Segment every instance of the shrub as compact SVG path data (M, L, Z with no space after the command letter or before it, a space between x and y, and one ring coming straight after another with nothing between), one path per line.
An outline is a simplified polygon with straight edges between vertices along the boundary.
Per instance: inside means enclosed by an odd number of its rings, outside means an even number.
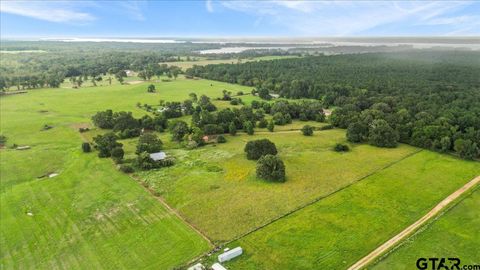
M273 155L268 154L258 159L256 167L256 173L257 177L263 179L271 181L281 182L285 182L285 166L282 160L278 157Z
M256 160L263 156L268 154L272 155L276 155L277 151L276 147L274 143L267 139L263 139L259 140L249 141L246 145L244 149L244 150L247 154L247 159L252 160Z
M119 165L120 172L121 171L125 173L133 173L134 171L134 167L129 164L123 164Z
M313 127L312 127L309 125L305 125L301 130L302 134L305 136L312 136L313 134Z
M83 142L81 147L82 147L83 152L87 153L90 152L91 152L91 147L90 143L86 142Z
M238 91L237 94L239 96L244 95L243 91Z
M344 144L337 143L334 147L334 151L339 152L345 152L349 151L349 146Z
M223 135L219 135L217 138L217 143L226 143L227 140L226 139Z

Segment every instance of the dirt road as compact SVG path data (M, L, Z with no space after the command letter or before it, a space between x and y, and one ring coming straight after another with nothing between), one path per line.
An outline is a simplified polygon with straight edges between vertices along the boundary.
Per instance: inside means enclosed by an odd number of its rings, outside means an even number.
M350 270L355 270L363 268L379 256L394 246L412 233L423 225L430 219L440 212L449 204L471 188L480 183L480 176L477 176L469 182L453 193L446 198L433 208L433 209L420 219L392 238L383 244L366 256L347 269Z

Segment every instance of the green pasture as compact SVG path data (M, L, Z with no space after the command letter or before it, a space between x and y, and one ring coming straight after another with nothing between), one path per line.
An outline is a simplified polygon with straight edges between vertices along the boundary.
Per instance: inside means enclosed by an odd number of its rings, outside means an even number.
M341 130L318 131L311 137L303 136L300 131L286 132L281 131L272 133L266 132L251 136L247 135L227 136L227 144L210 145L194 150L177 149L166 152L178 160L175 166L158 170L137 173L138 177L143 179L171 205L177 209L191 222L215 241L220 242L226 241L243 234L307 203L320 197L325 196L413 153L419 149L404 145L394 149L383 149L365 145L351 145L352 149L349 153L339 153L332 150L333 146L340 142L345 143L345 132ZM279 151L279 156L285 161L287 182L281 184L266 182L255 177L255 161L247 160L243 151L246 141L267 138L275 143Z
M80 134L77 127L90 124L90 118L96 111L108 109L133 111L137 118L147 112L135 107L137 102L153 104L161 100L186 100L190 92L213 96L220 95L223 89L246 90L244 87L209 81L179 79L175 81L156 83L157 93L146 93L147 84L84 88L76 89L50 89L32 90L25 94L0 97L0 133L8 138L6 147L0 150L0 269L74 269L97 268L121 269L142 268L167 269L182 264L210 249L209 244L163 206L138 183L116 169L110 159L99 159L95 153L83 154L80 150L81 141L90 139L94 131ZM9 148L14 144L32 146L29 150L20 151ZM55 178L37 178L48 173L59 173ZM41 130L45 124L54 127L48 130Z
M470 194L455 206L430 224L421 229L418 233L408 239L397 249L393 251L375 265L368 268L375 269L402 269L413 268L418 258L459 258L461 261L461 265L479 265L480 251L478 245L480 242L480 213L478 209L480 205L480 191L477 186L477 190Z
M370 176L359 182L335 194L275 222L228 245L229 247L242 246L245 254L225 265L233 269L345 269L421 217L443 199L480 173L480 163L470 162L428 151L422 151ZM467 235L456 238L453 229L449 237L443 240L440 230L437 235L438 240L431 242L427 240L416 251L417 256L431 254L427 250L441 250L441 247L435 247L436 243L449 243L448 239L458 241L457 245L461 245L462 238L473 237ZM475 218L475 213L471 212L470 217ZM471 231L472 229L464 229L463 232ZM323 170L319 169L317 173L321 174Z

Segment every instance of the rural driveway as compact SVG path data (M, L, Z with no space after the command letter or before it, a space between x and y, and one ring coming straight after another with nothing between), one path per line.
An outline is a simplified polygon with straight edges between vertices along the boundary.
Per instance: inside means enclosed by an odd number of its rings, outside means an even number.
M366 256L347 269L350 270L355 270L363 268L375 259L404 239L406 237L419 228L429 220L441 211L453 201L459 197L471 188L480 183L480 176L477 176L469 182L443 200L424 216L395 236L383 244Z

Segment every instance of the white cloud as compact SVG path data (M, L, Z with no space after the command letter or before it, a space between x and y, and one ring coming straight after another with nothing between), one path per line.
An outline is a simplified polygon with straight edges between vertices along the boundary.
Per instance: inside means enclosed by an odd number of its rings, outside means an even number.
M0 1L0 12L9 13L51 22L64 23L87 23L95 20L96 18L91 14L77 10L71 3L62 1L46 1L42 2L38 1Z
M141 21L145 21L146 19L143 14L143 8L146 4L146 2L142 1L127 1L123 2L118 2L120 9L127 13L130 18L134 20Z
M214 10L212 0L206 0L205 3L207 11L211 13L215 11Z
M435 27L434 32L452 33L463 28L462 33L468 29L475 31L471 26L480 16L454 15L459 9L468 14L467 8L474 2L464 1L289 1L273 0L271 1L221 1L222 6L229 9L262 17L261 23L277 27L283 27L299 35L317 35L332 36L367 35L376 29L389 26L389 32L408 34L417 26ZM254 24L259 24L257 19ZM475 12L473 8L470 13Z

